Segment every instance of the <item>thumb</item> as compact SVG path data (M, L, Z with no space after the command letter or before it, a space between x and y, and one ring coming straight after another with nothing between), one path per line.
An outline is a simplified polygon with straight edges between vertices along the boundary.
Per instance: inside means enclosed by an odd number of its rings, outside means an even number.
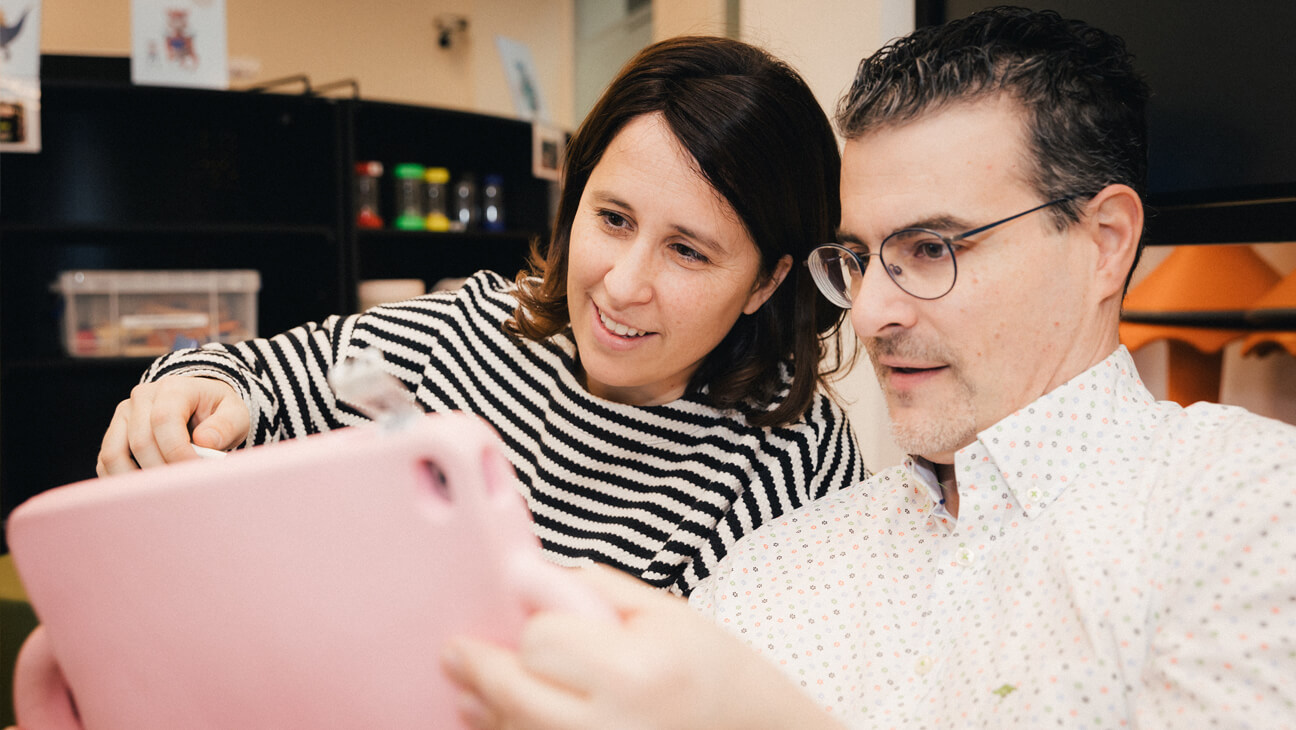
M227 398L217 400L213 410L207 415L200 417L198 413L194 414L195 421L192 432L193 445L224 451L232 449L242 444L247 439L250 428L250 418L247 407L239 397Z
M611 608L624 617L654 606L674 605L682 603L682 599L650 585L635 577L602 564L580 569L580 575Z

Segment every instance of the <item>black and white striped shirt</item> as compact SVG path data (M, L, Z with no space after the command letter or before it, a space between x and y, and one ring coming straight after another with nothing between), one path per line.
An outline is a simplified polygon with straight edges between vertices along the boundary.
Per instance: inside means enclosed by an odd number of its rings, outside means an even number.
M505 334L501 325L515 311L514 284L495 274L481 271L456 292L441 292L347 316L307 324L274 337L173 353L154 362L144 380L179 374L217 377L236 387L250 405L253 426L248 444L261 444L365 422L366 418L336 400L326 380L331 368L364 348L377 347L384 355L387 369L409 388L427 412L465 411L483 417L499 432L518 475L546 555L559 564L607 563L649 582L685 595L716 566L730 545L759 524L836 489L855 484L868 476L846 414L821 392L798 422L779 428L753 428L738 412L717 410L688 396L664 405L641 407L609 402L587 393L575 374L574 346L567 336L539 343Z

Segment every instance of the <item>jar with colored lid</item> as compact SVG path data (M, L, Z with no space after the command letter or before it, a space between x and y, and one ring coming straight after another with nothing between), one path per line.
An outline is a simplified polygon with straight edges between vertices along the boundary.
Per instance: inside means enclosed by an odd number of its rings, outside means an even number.
M379 186L383 171L383 163L376 161L358 161L354 168L355 224L358 228L382 228L383 220L379 212Z
M427 167L424 172L425 228L430 231L448 231L450 227L450 220L448 214L448 185L450 178L449 169L442 167Z
M395 193L394 197L396 214L393 225L399 230L421 230L425 229L424 198L423 190L425 169L422 165L413 163L402 163L395 166L393 172Z

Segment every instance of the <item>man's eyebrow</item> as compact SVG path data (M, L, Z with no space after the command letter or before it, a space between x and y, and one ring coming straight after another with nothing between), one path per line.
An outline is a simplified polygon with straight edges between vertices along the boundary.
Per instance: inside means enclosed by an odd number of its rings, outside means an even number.
M945 214L919 219L894 229L885 235L890 235L901 230L914 229L927 229L946 234L957 233L975 228L976 224L955 216ZM859 236L838 227L836 234L836 240L840 243L847 243L867 247L867 243Z
M955 233L976 228L975 224L971 224L967 220L946 214L933 216L910 223L897 230L916 228L928 229L944 233Z
M836 242L844 244L852 244L863 247L866 245L860 237L843 229L838 228L835 235Z

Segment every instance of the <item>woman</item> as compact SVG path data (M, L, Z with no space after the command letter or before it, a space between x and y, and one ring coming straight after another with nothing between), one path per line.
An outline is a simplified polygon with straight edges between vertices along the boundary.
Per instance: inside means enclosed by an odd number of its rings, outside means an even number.
M482 416L500 432L518 474L546 554L560 564L604 563L686 595L742 534L774 516L866 476L847 418L823 392L822 362L825 338L835 335L842 314L822 301L801 262L815 245L831 239L839 216L837 146L828 120L797 73L759 49L729 39L695 37L667 40L643 50L615 79L569 144L563 188L551 243L514 282L482 271L457 292L438 293L231 346L214 345L161 357L116 413L104 437L98 468L101 475L196 457L192 444L217 449L266 443L366 421L328 387L328 372L367 347L383 352L386 367L428 412L462 410Z

